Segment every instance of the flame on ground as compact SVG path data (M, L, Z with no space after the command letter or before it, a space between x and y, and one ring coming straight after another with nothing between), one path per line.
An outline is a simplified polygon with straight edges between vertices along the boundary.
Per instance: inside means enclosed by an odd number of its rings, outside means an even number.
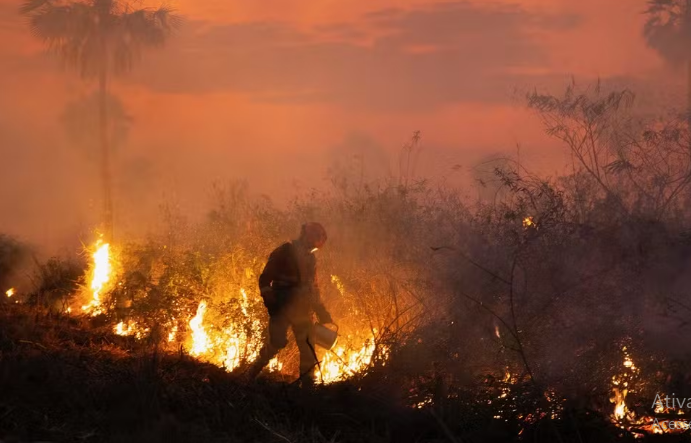
M102 303L101 296L111 278L112 266L110 254L110 245L99 240L96 244L96 251L92 254L93 262L93 274L91 280L90 288L92 293L92 298L87 305L82 306L82 310L94 316L105 312Z
M199 302L194 316L188 321L189 331L185 331L186 350L192 356L232 371L246 363L252 363L257 359L264 340L265 325L250 310L251 305L247 292L244 288L240 288L239 301L241 318L233 319L229 326L220 327L208 321L209 306L206 300ZM374 331L364 333L357 333L341 338L337 348L324 354L320 363L321 375L320 379L326 384L344 380L363 371L370 366L376 349ZM93 260L90 272L90 292L91 298L88 303L82 306L82 311L91 315L103 314L107 308L103 303L103 296L115 282L114 263L111 246L99 240L94 247L92 255ZM133 336L138 339L146 337L150 331L132 320L121 321L113 326L113 333L122 336ZM172 317L169 322L163 325L167 342L173 343L181 334L182 319ZM266 366L270 372L282 372L284 365L276 356ZM345 294L345 287L339 278L333 274L331 280L341 294ZM388 355L388 350L380 346L379 354L385 361Z
M327 384L346 379L351 376L360 372L369 367L375 350L375 345L374 338L372 337L366 340L360 349L352 350L348 350L342 346L337 348L331 352L326 353L320 365L322 379L324 384Z
M15 293L15 289L13 288L11 288L6 291L6 295L8 298L12 297Z
M268 365L268 368L270 372L280 372L283 368L283 363L278 360L278 357L273 357L275 358L271 359Z
M610 400L614 405L614 410L612 414L612 421L623 429L626 429L634 433L636 437L643 437L642 432L657 434L683 432L682 428L672 428L664 429L660 423L665 420L659 420L653 415L649 415L637 416L634 411L630 410L626 404L627 395L635 392L636 380L640 370L635 364L626 347L622 347L622 351L624 355L623 368L620 373L612 377L612 396ZM654 409L654 414L676 414L683 415L685 411L666 407L661 403L657 403Z
M193 356L199 356L209 351L210 345L209 337L204 328L203 324L203 320L207 305L206 301L202 300L197 308L196 315L191 319L189 323L192 334L192 346L189 352Z
M208 327L204 324L204 317L207 310L207 301L200 302L195 316L191 319L189 324L191 331L191 344L189 350L191 355L223 367L230 372L245 363L251 363L258 358L260 349L263 343L263 327L259 318L252 318L249 312L250 303L245 289L240 289L240 303L241 311L244 317L241 321L234 322L224 329ZM273 368L278 371L283 368L281 364L277 361L273 363Z
M612 377L612 396L609 401L615 405L612 418L617 422L621 422L625 420L633 421L635 417L633 413L629 411L626 405L626 398L632 386L633 379L638 375L639 370L635 365L625 346L622 349L624 356L623 366L624 368L621 373L617 374Z
M246 290L241 287L239 301L242 314L244 318L223 329L213 327L213 325L206 325L204 320L207 309L206 301L200 302L196 314L189 322L191 333L190 355L223 367L228 371L233 371L245 363L252 363L257 359L264 340L264 326L260 320L249 313L250 301ZM326 384L346 379L366 369L371 363L376 348L374 337L371 332L364 339L353 336L342 339L345 344L325 353L320 364L321 373L319 378ZM269 372L282 372L283 364L276 356L266 365ZM336 275L331 277L340 292L344 291L343 285ZM381 356L387 356L386 349L380 349Z
M143 328L139 326L136 322L129 320L126 322L122 321L117 324L113 329L115 334L122 336L133 336L139 339L144 338L149 331L149 328Z
M639 370L635 365L625 346L622 349L624 356L623 366L624 368L621 373L617 374L612 377L612 396L609 401L615 405L612 418L617 422L625 420L634 421L634 413L628 410L625 400L632 386L634 379L638 374Z
M224 330L225 342L225 353L223 361L223 366L229 371L236 369L244 362L253 362L258 358L260 349L263 343L261 339L263 331L261 323L257 318L250 318L249 310L249 301L246 290L242 288L240 289L241 297L240 304L244 319L248 327L242 327L242 325L234 324Z

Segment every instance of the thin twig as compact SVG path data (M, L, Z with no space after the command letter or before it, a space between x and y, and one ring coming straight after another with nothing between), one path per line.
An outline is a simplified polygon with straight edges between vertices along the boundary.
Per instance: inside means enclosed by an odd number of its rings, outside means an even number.
M273 434L275 436L289 443L292 443L292 441L286 437L273 430L269 428L267 424L263 423L255 417L254 416L254 421L264 428L266 430Z

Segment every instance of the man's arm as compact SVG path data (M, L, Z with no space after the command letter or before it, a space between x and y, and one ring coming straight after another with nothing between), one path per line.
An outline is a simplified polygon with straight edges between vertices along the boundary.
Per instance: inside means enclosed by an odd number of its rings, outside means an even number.
M268 304L272 304L275 300L272 285L273 281L277 279L280 272L281 265L283 258L281 252L283 248L279 247L270 254L266 264L258 280L261 295L268 307Z
M312 304L312 308L317 316L319 323L332 323L333 321L330 314L326 309L321 298L321 296L316 269L316 260L314 260L310 275L310 283L309 281Z

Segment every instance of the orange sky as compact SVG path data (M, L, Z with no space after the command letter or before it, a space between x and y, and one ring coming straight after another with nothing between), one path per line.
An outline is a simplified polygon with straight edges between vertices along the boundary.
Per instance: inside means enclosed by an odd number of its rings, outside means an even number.
M257 191L272 193L298 182L309 186L323 182L329 163L362 151L375 168L395 168L397 151L415 130L422 130L425 172L438 178L450 176L449 166L460 163L466 172L484 156L515 150L517 142L535 167L550 172L558 169L559 150L546 141L535 118L523 108L522 91L535 87L559 91L573 75L582 80L618 78L636 88L659 74L665 65L640 36L645 0L583 0L572 2L550 0L439 2L400 0L321 0L317 2L302 0L175 0L171 2L186 19L183 29L165 48L149 54L129 77L119 80L113 88L134 120L126 140L118 151L120 182L117 193L122 223L132 230L155 215L161 199L175 199L190 214L203 210L210 181L246 177ZM0 0L0 104L0 164L6 165L0 177L0 207L16 209L0 214L0 229L37 242L61 242L92 222L99 193L92 160L74 147L58 120L67 103L91 89L42 53L42 46L28 32L15 0Z

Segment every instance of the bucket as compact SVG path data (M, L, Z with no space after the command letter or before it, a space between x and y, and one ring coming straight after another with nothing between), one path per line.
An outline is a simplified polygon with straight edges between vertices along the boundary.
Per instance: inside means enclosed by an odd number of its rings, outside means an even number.
M312 326L312 330L310 336L310 342L327 350L331 350L335 345L337 340L338 334L338 328L337 324L335 330L327 327L322 324L317 323Z

